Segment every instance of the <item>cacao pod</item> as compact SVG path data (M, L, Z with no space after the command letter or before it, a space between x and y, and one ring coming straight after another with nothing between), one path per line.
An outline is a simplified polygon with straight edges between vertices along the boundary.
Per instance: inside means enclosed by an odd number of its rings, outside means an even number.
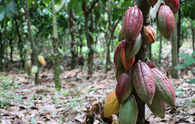
M120 54L121 60L124 67L127 72L133 64L135 60L135 56L132 56L128 61L126 58L125 52L125 48L122 48Z
M159 28L159 30L164 37L168 39L169 37L170 39L170 37L174 31L175 27L175 18L173 13L169 7L170 6L165 5L161 5L158 11L157 23Z
M173 13L177 13L179 9L180 5L180 1L178 0L164 0L166 5L168 5L171 9L173 12Z
M150 26L144 26L144 30L143 37L145 42L149 43L149 44L154 42L156 38L156 31L153 27L149 25Z
M125 12L124 21L123 19L123 24L124 34L127 41L128 39L128 42L135 42L135 41L141 30L143 25L143 16L141 10L136 6L132 7L131 7Z
M129 75L126 73L122 73L119 78L118 82L116 86L116 91L115 89L116 93L116 96L120 104L121 103L122 103L128 98L132 91L133 87L132 88L130 73Z
M125 48L125 47L127 44L125 40L124 40L121 42L120 43L117 47L114 54L114 62L115 66L117 62L117 57L118 57L121 50L121 48Z
M137 94L143 102L144 102L150 105L151 103L152 105L152 100L154 96L156 88L155 80L150 69L146 63L140 61L139 60L135 66L133 74L133 82L135 90Z
M148 4L152 6L153 6L159 1L157 0L147 0Z
M119 117L119 123L122 124L136 124L138 115L138 108L135 97L133 95L129 97L124 103L120 104Z
M103 114L104 118L108 118L112 116L112 114L114 114L118 112L119 112L119 110L120 106L117 98L115 92L115 90L113 90L106 98L104 104Z
M46 62L43 56L39 55L38 58L39 63L43 66L47 65L46 64Z
M115 71L117 82L119 80L119 76L126 71L123 66L120 55L121 49L121 48L125 47L126 43L127 42L124 41L120 42L120 43L117 47L114 54L114 57Z
M159 95L159 96L163 101L164 102L173 107L175 107L176 96L174 88L171 84L170 80L167 78L168 77L156 68L152 68L151 70L154 78L155 78L156 82L156 91Z
M148 105L148 106L154 115L155 114L157 116L162 117L160 118L164 118L165 114L166 105L161 99L158 95L157 97L158 93L157 95L156 93L154 97L151 105Z
M126 41L122 41L118 46L115 51L114 57L114 61L115 65L117 68L117 69L121 69L116 66L120 66L121 63L123 65L122 69L123 68L128 71L133 64L135 60L135 57L134 56L132 57L128 60L126 58L125 52L126 54L125 49L128 47L130 47L128 43Z
M138 38L137 36L135 43L131 46L133 46L132 49L129 54L129 57L135 56L139 51L141 47L142 43L142 38L140 33L138 36Z

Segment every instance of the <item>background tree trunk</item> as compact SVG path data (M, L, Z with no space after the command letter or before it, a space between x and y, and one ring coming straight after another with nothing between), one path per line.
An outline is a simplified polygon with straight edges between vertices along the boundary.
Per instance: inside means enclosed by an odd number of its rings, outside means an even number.
M178 52L177 54L178 49L177 46L178 48L177 34L177 29L176 27L171 37L171 41L172 51L172 67L171 71L172 69L171 74L173 78L178 78L178 72L175 68L176 65L177 67L178 61Z
M52 43L54 51L54 74L55 88L58 90L62 89L61 88L60 72L60 56L58 51L59 43L58 39L57 24L56 17L55 4L54 0L52 0L52 4L53 18L53 43Z
M179 60L179 50L182 45L181 40L181 34L180 36L181 32L180 34L181 30L181 10L180 8L178 12L178 16L177 29L177 46L178 44L177 51L177 56Z
M195 28L192 27L191 29L192 31L192 43L193 51L195 51Z
M159 49L159 64L161 64L161 60L162 52L162 36L160 34L159 39L160 44Z
M90 33L89 28L89 23L90 19L89 21L93 9L95 6L95 5L98 1L99 0L94 0L89 8L87 8L86 2L87 1L83 0L82 6L84 18L85 18L85 27L84 25L85 34L87 42L87 46L89 51L88 54L87 65L88 63L88 73L89 77L92 75L93 71L94 51L94 40ZM91 27L92 29L94 28L92 27ZM91 23L93 23L92 21Z
M70 47L71 51L70 49L71 53L71 69L75 69L74 68L76 64L76 60L77 56L75 50L76 52L75 46L76 48L75 44L75 40L74 31L73 27L74 29L73 25L74 27L73 20L73 10L71 10L73 9L69 10L69 19L68 17L69 23L69 28L71 39Z

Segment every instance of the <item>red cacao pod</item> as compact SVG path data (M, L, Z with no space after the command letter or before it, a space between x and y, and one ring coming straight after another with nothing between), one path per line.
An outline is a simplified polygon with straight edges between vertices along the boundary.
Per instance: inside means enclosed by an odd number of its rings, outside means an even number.
M126 54L125 49L128 47L132 47L127 45L129 45L125 40L121 42L118 46L115 51L114 58L115 67L116 66L120 66L120 64L122 64L124 69L127 71L128 71L133 64L135 60L135 57L133 56L129 59L127 61L126 56L125 52Z
M174 15L172 11L169 7L170 6L165 5L161 5L158 11L157 23L160 31L163 36L168 39L174 31L175 27L175 19Z
M180 5L180 1L178 0L164 0L166 5L168 5L171 9L173 12L173 13L177 13L179 9Z
M151 105L148 105L148 106L154 115L155 114L157 116L162 117L160 118L164 118L165 114L166 105L161 99L159 96L158 97L156 93L154 97Z
M131 7L125 12L124 21L123 19L123 24L124 34L127 41L128 39L128 42L135 42L135 41L141 30L143 25L143 16L141 10L136 6L132 7Z
M126 59L125 48L122 48L120 54L121 60L124 67L127 72L131 67L133 64L135 60L135 56L132 57L128 60Z
M138 96L139 96L142 101L150 105L151 103L152 105L152 100L154 96L156 88L155 80L149 67L146 63L139 61L135 66L133 74L133 81L134 87Z
M149 26L144 26L144 30L143 28L144 32L143 35L144 41L150 44L151 43L155 42L156 36L156 31L152 26L148 25Z
M153 6L159 1L157 0L147 0L148 4L152 6Z
M118 56L120 55L120 52L123 47L124 49L127 44L125 40L124 40L121 42L120 43L117 47L114 54L114 63L116 66Z
M138 105L137 105L135 97L133 95L129 97L124 103L120 104L119 117L119 123L122 124L136 124L138 115Z
M133 88L132 85L134 84L131 84L131 79L130 75L129 75L126 73L122 73L119 78L118 82L116 86L116 91L115 89L116 93L116 96L119 102L119 103L123 103L129 96L131 93Z
M112 114L118 113L116 112L119 112L120 105L116 96L115 91L114 89L110 94L109 93L105 100L104 104L103 113L103 117L105 118L109 118L113 115Z
M161 72L161 71L156 68L152 68L151 70L154 77L156 81L156 88L157 86L156 91L158 95L159 93L159 96L163 102L164 102L173 107L175 107L176 96L174 88L171 84L170 80L168 79L166 75Z

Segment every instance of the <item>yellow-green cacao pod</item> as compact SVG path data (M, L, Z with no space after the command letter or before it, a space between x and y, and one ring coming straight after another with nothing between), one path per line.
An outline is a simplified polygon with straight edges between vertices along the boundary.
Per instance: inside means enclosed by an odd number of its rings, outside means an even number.
M154 97L151 105L148 105L148 106L154 115L158 116L162 118L164 118L165 114L166 105L161 99L158 95L159 94L155 94L155 96Z

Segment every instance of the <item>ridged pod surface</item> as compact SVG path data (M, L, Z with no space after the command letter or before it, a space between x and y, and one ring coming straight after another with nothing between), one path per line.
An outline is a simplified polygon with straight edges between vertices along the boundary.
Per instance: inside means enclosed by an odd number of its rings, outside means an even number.
M135 97L133 95L131 96L122 104L120 104L119 117L119 123L122 124L136 124L138 115L138 108Z
M144 26L143 32L144 31L143 35L144 41L150 44L154 42L155 42L156 38L156 31L152 26L148 25L149 26Z
M149 67L146 63L139 61L135 66L135 67L133 71L133 82L135 90L137 94L143 102L144 102L150 105L151 103L152 105L152 100L154 96L156 88L155 80Z
M115 90L113 90L106 98L104 103L103 114L104 118L108 118L112 116L112 114L114 114L118 112L119 112L119 110L120 106L117 98L115 92Z
M136 6L132 7L130 7L125 13L125 14L123 22L123 27L126 40L128 40L128 42L135 42L135 41L141 30L143 25L143 16L141 10Z
M180 5L180 1L178 0L164 0L166 5L168 5L171 9L173 12L173 13L177 13L179 9Z
M162 101L160 97L156 96L158 95L156 93L154 97L151 105L148 105L148 106L154 115L155 114L157 116L162 117L160 118L164 118L165 114L166 104Z
M158 24L159 30L164 37L168 39L169 37L170 39L170 37L174 31L175 27L175 19L174 15L172 11L169 7L170 6L165 5L161 5L158 11L157 24Z
M154 77L156 81L156 88L157 86L156 91L158 95L159 93L159 96L163 102L164 102L169 105L173 107L175 107L176 96L174 88L171 84L170 80L167 78L168 77L156 68L152 68L151 70Z
M133 89L133 84L131 84L131 79L130 75L126 73L122 73L119 78L118 82L116 86L116 91L115 89L116 93L116 96L119 102L119 103L123 103L129 96L131 93Z

